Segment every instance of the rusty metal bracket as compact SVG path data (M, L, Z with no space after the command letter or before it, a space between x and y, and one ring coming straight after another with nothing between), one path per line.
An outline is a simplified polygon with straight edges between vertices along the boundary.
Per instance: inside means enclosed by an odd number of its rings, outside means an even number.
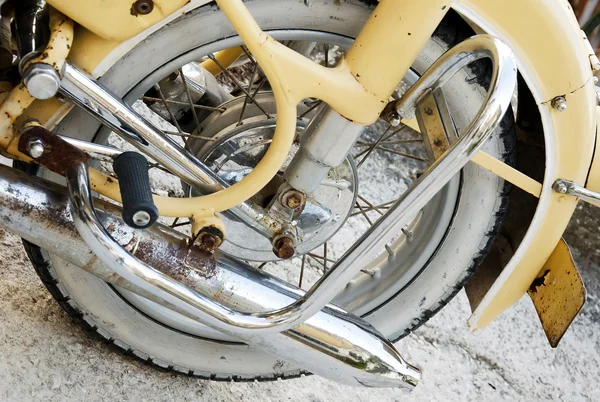
M438 88L433 91L426 92L419 100L416 111L416 116L420 130L427 141L424 142L427 148L430 159L432 162L440 158L458 138L457 132L448 109L442 88Z
M587 293L580 274L576 266L567 243L562 238L527 292L533 302L550 345L555 348L585 303Z
M18 138L18 148L19 152L32 158L33 162L42 166L54 172L64 176L67 168L78 163L88 164L89 156L83 151L42 127L38 125L30 125L26 127ZM33 154L31 148L32 143L37 143L40 154Z

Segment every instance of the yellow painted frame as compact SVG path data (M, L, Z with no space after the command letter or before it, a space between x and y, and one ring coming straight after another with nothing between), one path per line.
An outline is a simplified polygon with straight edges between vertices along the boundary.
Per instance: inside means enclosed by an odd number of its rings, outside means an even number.
M401 0L387 0L379 4L344 59L334 68L326 68L315 63L277 42L261 30L241 0L218 0L217 2L259 64L272 85L278 113L276 131L268 151L252 172L240 182L220 192L195 198L175 199L164 197L154 197L161 215L179 217L198 217L227 210L251 197L272 179L286 159L294 138L297 123L296 106L302 100L310 97L322 99L343 116L356 123L368 125L374 123L389 100L392 93L449 8L449 0L433 0L425 7ZM93 171L90 176L92 188L99 193L120 201L118 183L97 171ZM382 56L391 54L403 56L397 60L383 62ZM397 23L405 15L411 14L415 18L404 18L403 23ZM367 46L371 42L378 46Z
M451 6L487 32L497 35L512 47L519 63L519 68L530 87L539 106L546 133L547 167L538 210L524 242L469 321L473 329L482 328L523 295L557 244L574 210L577 200L572 197L552 193L551 184L557 178L569 179L579 184L585 184L592 158L596 120L593 83L585 44L571 9L566 0L508 0L498 1L476 0L455 0ZM48 0L51 4L91 30L79 29L70 60L91 73L102 60L115 60L121 55L119 43L140 33L146 25L120 24L116 27L112 22L121 20L124 4L132 4L126 0ZM348 72L353 68L361 77L350 76L355 82L346 80L359 90L371 88L373 93L360 95L370 110L356 121L367 124L377 109L374 105L378 95L382 101L386 90L362 76L361 71L378 70L380 65L398 63L388 59L382 40L376 52L371 53L372 59L364 58L347 63ZM429 2L383 0L377 10L385 10L378 18L383 16L404 17L402 21L428 21L427 9ZM244 39L255 43L253 52L262 50L279 52L278 46L259 30L251 19L246 23L242 18L251 16L238 9L232 20L237 30L246 31ZM28 112L47 116L51 114L48 110L56 110L56 105L36 102ZM278 88L280 94L277 106L288 106L294 102L294 97L287 93L293 86ZM567 97L568 110L560 113L550 107L551 100L558 95ZM390 17L387 24L380 20L383 26L371 25L374 32L393 32L394 18ZM291 58L283 61L293 66L297 74L311 68ZM371 33L356 42L370 47L377 34ZM170 2L175 7L183 7L184 0L154 0L162 5ZM222 0L218 3L225 9L239 5L239 1ZM429 28L417 26L413 33L422 40ZM415 53L411 50L401 62L399 71L410 62ZM484 161L494 173L499 173L498 164L484 157ZM500 175L511 181L521 179L514 172L506 171ZM587 185L599 187L600 175L593 175ZM101 4L111 8L103 14L93 12ZM346 104L338 112L348 117L352 117ZM315 71L311 78L332 79ZM537 193L540 188L530 182L530 192ZM346 103L358 103L355 98L346 98ZM140 34L135 40L143 40L144 35ZM95 178L100 187L102 178ZM386 87L387 77L380 86ZM200 7L205 1L195 1ZM91 16L99 23L90 22ZM279 67L274 67L273 75Z

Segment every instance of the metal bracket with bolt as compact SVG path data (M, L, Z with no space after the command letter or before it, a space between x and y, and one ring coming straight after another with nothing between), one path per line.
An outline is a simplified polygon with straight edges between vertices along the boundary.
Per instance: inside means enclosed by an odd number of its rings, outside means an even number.
M600 202L600 193L595 192L588 189L573 182L568 180L559 179L554 182L553 186L553 190L561 194L567 194L579 198L584 201L596 204Z

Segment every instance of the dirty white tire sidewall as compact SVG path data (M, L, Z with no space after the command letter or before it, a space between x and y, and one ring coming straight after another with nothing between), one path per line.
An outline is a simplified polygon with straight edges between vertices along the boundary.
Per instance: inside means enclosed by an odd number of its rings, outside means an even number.
M145 316L129 305L106 283L80 269L52 255L51 262L61 287L92 326L96 326L103 337L113 339L117 345L144 359L152 359L154 363L187 373L226 379L233 375L268 378L283 373L296 374L295 368L269 355L241 344L230 344L197 338L171 329ZM387 336L395 337L411 327L427 312L436 308L465 276L474 258L487 243L486 233L492 229L495 211L499 209L501 182L494 176L481 171L477 166L470 165L463 171L463 185L460 203L454 222L444 245L417 279L406 289L383 306L365 317ZM211 4L182 17L140 44L103 76L102 82L122 97L143 78L157 69L165 62L201 45L234 35L231 26L215 6ZM310 2L310 8L296 0L256 0L244 2L264 30L292 28L326 31L351 37L356 36L370 12L367 6L359 2L349 1L336 6L334 2ZM62 134L89 140L94 134L97 124L82 112L74 111L63 122L57 131ZM449 102L460 102L468 112L463 117L463 121L476 111L483 97L483 89L458 91L450 96ZM417 69L422 70L444 51L444 44L439 41L430 41L424 56L419 58ZM487 144L486 151L494 155L502 155L502 141L494 140Z

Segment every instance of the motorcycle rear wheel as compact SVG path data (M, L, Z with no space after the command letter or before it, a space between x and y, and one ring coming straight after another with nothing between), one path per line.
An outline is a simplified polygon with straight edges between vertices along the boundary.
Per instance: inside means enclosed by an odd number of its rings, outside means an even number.
M121 350L158 367L200 377L221 380L268 380L298 376L301 370L262 352L239 343L198 337L178 330L145 314L130 304L110 286L80 269L26 242L26 249L41 279L61 305L75 320ZM398 339L416 328L437 312L458 292L485 255L501 224L508 200L508 187L502 180L470 163L461 174L459 197L452 221L442 242L416 278L390 299L362 315L389 338ZM165 63L194 49L236 34L215 4L208 4L175 20L132 49L128 55L114 65L101 80L116 93L123 97L142 80ZM352 38L356 36L372 9L370 5L361 1L306 3L290 0L254 0L244 2L264 30L304 30L327 32ZM444 51L472 34L468 25L455 14L450 14L442 23L420 56L421 71ZM463 106L456 107L457 113L467 115L475 113L485 94L484 86L489 78L485 65L476 65L469 73L470 80L454 85L453 91L462 95ZM514 116L509 112L498 131L486 146L486 151L510 163L514 156ZM95 123L77 112L67 117L58 129L62 133L88 140L93 139Z

